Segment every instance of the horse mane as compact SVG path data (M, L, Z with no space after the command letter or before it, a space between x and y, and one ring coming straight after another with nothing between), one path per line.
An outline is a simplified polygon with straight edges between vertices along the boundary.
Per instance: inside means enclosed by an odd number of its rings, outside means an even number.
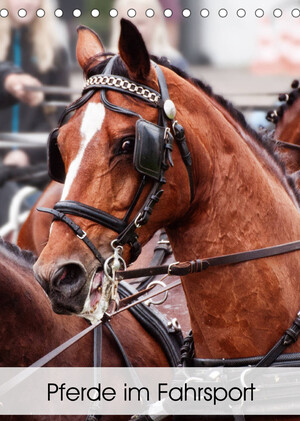
M15 244L9 242L0 238L0 254L7 256L8 259L13 262L18 264L27 269L33 270L32 269L32 265L36 262L37 258L32 252L27 250L23 250Z
M154 62L171 70L179 76L191 83L221 105L233 118L241 127L246 132L263 148L278 166L293 192L299 205L300 205L300 192L296 183L295 177L287 172L285 164L280 155L276 150L276 143L274 140L272 133L259 133L248 124L243 114L229 101L222 96L214 93L212 87L200 80L192 77L177 67L171 64L169 60L165 57L159 58L155 56L151 56L151 58ZM105 58L112 53L104 53L91 58L99 57L100 62L89 70L87 74L87 78L97 74L101 74L110 58ZM127 70L123 62L119 56L113 65L112 74L124 77L129 78ZM297 92L300 94L297 88Z
M268 112L266 116L266 119L271 122L276 126L278 123L283 117L285 113L294 103L300 96L300 91L299 82L298 80L294 80L291 84L291 86L292 90L288 93L282 94L279 95L278 100L284 103L277 108Z

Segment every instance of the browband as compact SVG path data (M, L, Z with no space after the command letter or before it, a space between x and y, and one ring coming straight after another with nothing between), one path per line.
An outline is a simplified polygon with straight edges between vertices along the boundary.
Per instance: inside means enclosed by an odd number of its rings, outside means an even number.
M136 83L131 81L126 78L120 76L100 74L101 75L95 75L90 77L86 82L83 89L83 92L87 92L88 90L105 88L116 91L120 92L122 90L126 93L137 97L147 102L152 106L160 107L163 105L160 93L151 88L141 84L137 85Z

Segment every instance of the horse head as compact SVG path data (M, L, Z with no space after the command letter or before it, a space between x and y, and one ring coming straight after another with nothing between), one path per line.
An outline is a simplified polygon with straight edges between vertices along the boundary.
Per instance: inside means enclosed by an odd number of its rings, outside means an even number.
M182 128L174 119L176 110L175 105L181 92L174 90L181 78L167 68L162 68L151 61L142 37L134 25L122 19L119 43L119 56L108 57L97 34L85 27L78 27L77 59L87 79L82 96L65 111L59 125L49 138L49 171L53 179L64 183L62 197L51 212L54 217L47 244L34 267L36 277L49 295L54 310L59 313L74 313L83 315L92 320L98 311L104 264L111 255L118 253L117 260L122 265L136 259L141 247L160 227L173 224L188 211L193 194L192 177L190 169L190 156ZM174 131L182 138L179 146L172 143ZM176 118L184 122L184 110L178 108ZM64 118L74 110L74 115L63 125Z

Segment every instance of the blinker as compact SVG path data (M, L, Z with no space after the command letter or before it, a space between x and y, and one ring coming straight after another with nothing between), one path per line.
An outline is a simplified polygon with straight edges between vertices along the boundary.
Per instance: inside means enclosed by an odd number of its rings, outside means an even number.
M60 183L64 183L66 174L65 173L65 166L58 147L57 141L59 129L57 127L49 134L47 147L48 149L47 153L48 165L48 173L51 179Z
M143 119L139 119L136 124L136 134L134 152L133 161L134 159L134 165L137 171L158 181L160 181L164 148L165 148L165 127L161 127Z

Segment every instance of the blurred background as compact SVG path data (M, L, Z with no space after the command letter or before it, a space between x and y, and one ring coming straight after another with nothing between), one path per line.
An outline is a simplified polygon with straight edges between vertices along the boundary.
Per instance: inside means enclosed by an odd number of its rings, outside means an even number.
M79 96L84 82L81 70L76 61L76 27L81 24L89 26L98 33L108 51L117 52L120 18L126 17L136 24L143 36L149 51L155 55L168 57L173 64L211 85L214 91L225 96L244 112L249 122L255 127L273 127L265 118L266 112L276 106L278 93L289 92L291 81L300 77L300 0L195 0L1 0L0 5L0 197L1 204L0 226L8 223L11 201L19 189L29 185L33 188L21 197L20 212L28 210L49 181L46 169L46 142L49 131L56 126L60 113L69 102Z

